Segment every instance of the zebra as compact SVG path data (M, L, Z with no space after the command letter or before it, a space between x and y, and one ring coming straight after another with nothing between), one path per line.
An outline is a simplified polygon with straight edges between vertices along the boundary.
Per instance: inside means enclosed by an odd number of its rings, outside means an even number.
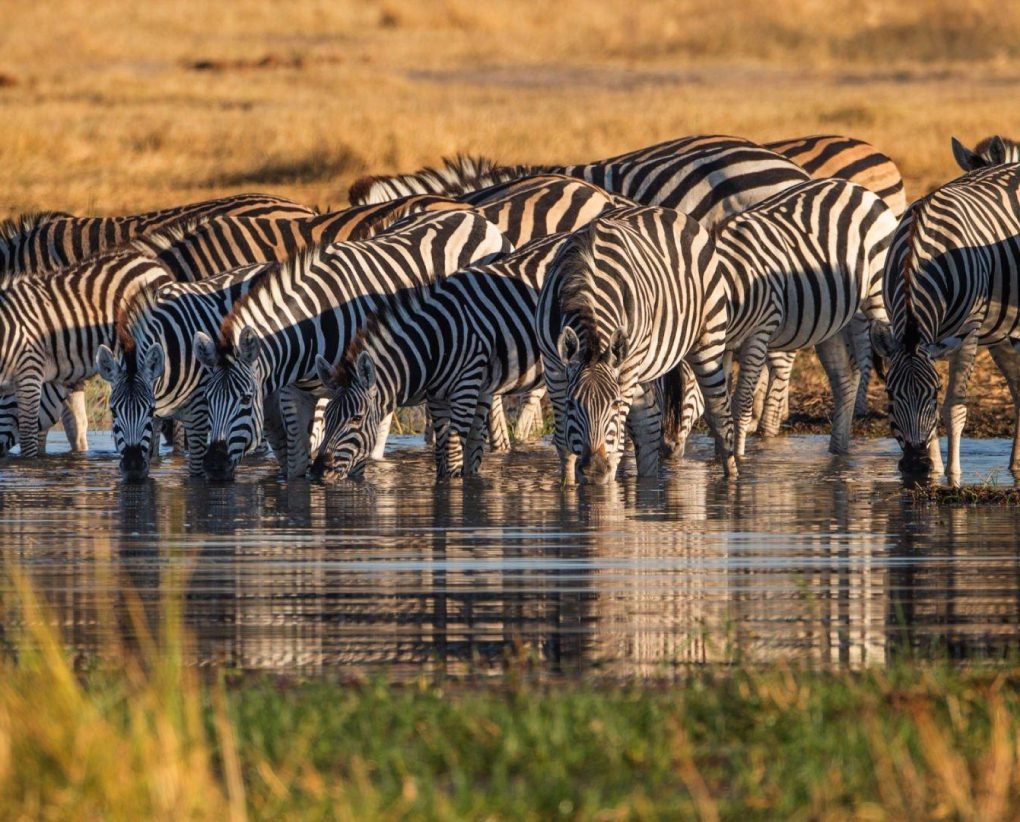
M863 314L871 324L889 325L881 295L885 258L898 222L882 199L862 186L837 178L796 185L756 206L717 225L713 230L718 263L729 292L726 327L726 349L736 354L741 368L733 408L736 427L734 447L736 457L743 457L752 410L753 392L767 361L770 388L763 418L766 428L778 428L780 399L789 380L792 358L786 354L814 345L832 388L835 406L829 450L838 454L848 452L853 406L860 370L850 355L854 317Z
M109 217L78 217L62 212L53 211L22 215L0 222L0 289L8 287L23 276L44 276L123 244L136 237L160 230L181 220L227 214L275 217L313 214L311 210L288 199L262 194L241 194L133 215ZM73 451L87 451L87 427L83 386L76 386L70 395L63 420Z
M478 474L482 456L482 428L493 397L504 393L529 392L541 383L541 365L533 324L540 290L548 267L570 234L560 233L534 241L490 264L469 266L419 290L404 291L384 303L381 310L369 316L335 365L320 354L316 359L317 375L331 396L325 411L324 442L312 467L312 476L323 480L360 476L377 443L380 420L399 406L411 405L426 400L436 422L436 474L441 478Z
M116 347L99 346L96 359L97 372L111 385L109 404L115 448L121 457L120 470L125 481L145 480L157 446L155 419L173 418L184 422L190 476L201 476L208 432L202 392L198 390L201 378L193 347L197 331L215 333L234 304L260 279L280 266L275 262L241 267L197 282L175 282L139 290L133 298L123 304L116 319Z
M622 453L625 422L634 440L639 476L651 476L657 471L661 419L652 388L646 385L679 367L682 359L688 359L709 405L709 419L726 475L736 477L737 469L732 450L732 429L723 364L724 338L721 321L729 295L717 266L712 234L696 221L674 210L651 207L623 207L607 212L573 234L552 263L539 296L536 325L546 384L556 417L555 443L560 455L563 480L605 483L613 478Z
M39 452L40 403L44 383L57 382L67 385L77 383L94 373L96 350L101 343L111 343L116 312L120 304L146 285L171 279L168 270L159 263L133 250L120 250L92 258L46 278L25 279L0 292L0 390L16 394L21 455L26 458L36 458Z
M467 158L448 162L445 174L429 169L406 175L364 178L353 184L348 194L352 204L380 202L413 193L460 194L483 186L536 174L558 174L580 178L640 204L668 207L681 211L709 226L722 217L741 211L789 185L809 179L807 172L794 162L749 140L723 135L697 135L675 139L606 159L579 165L499 166L489 161Z
M908 205L902 175L895 163L889 157L867 142L847 136L825 134L765 142L765 147L792 160L806 170L813 179L842 179L857 183L869 189L881 197L897 219L902 215Z
M308 392L316 390L315 355L342 352L368 313L379 308L385 295L421 284L474 261L484 262L511 249L500 229L472 211L451 211L414 217L369 240L337 244L304 251L282 265L277 275L263 278L246 296L237 302L222 323L216 341L202 331L195 335L196 356L204 372L203 383L210 428L210 444L202 462L208 479L230 480L242 456L258 441L265 430L288 477L304 476L310 463L307 428L313 397ZM276 425L265 426L266 396L277 395L280 418Z
M17 274L54 271L122 245L135 238L155 232L182 221L219 216L236 216L278 218L309 216L315 214L311 209L287 199L264 194L240 194L135 215L104 217L78 217L59 212L27 214L0 222L0 288L6 288Z
M953 483L960 480L960 442L966 418L967 389L978 345L987 346L1009 383L1016 413L1020 419L1020 365L1016 352L1020 331L1020 164L1007 164L978 169L949 182L913 204L902 219L891 244L884 273L883 290L892 325L873 332L876 349L889 360L886 382L891 406L891 427L904 452L898 467L907 475L942 472L943 465L936 432L937 397L941 382L933 361L950 354L949 381L941 413L948 433L946 474ZM1020 470L1020 425L1015 432L1010 467L1015 474Z
M973 150L967 148L955 137L951 138L951 144L954 157L960 167L965 172L996 165L1020 163L1020 143L995 135L986 138L979 142Z

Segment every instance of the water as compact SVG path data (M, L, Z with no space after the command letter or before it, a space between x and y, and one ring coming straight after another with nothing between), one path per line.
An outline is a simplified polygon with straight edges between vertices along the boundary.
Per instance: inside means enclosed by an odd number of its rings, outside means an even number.
M178 595L192 641L186 652L193 665L307 674L358 675L382 669L394 676L501 672L512 662L551 672L626 676L663 675L692 664L801 660L844 667L885 664L899 657L986 658L1014 654L1020 644L1020 511L1007 507L936 508L912 503L902 492L892 440L855 440L849 459L826 454L827 437L789 437L751 448L738 484L720 481L705 438L694 438L687 460L665 468L659 481L626 480L605 488L561 489L553 449L539 444L505 457L487 456L481 479L435 484L430 455L412 438L393 438L387 462L369 468L367 481L329 486L277 480L272 460L243 466L235 485L213 485L186 479L181 460L167 459L142 486L121 486L110 437L95 433L90 458L56 455L28 465L12 459L0 463L0 547L32 580L84 665L110 647L111 636L133 635L132 601L158 629L163 595ZM964 442L965 481L1008 482L1009 443L1000 439Z

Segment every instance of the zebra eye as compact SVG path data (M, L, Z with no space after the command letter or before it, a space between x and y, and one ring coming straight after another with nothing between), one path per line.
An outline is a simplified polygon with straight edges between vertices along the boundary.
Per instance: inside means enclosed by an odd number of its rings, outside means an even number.
M253 393L246 393L241 396L241 400L242 404L247 405L251 405L253 401Z
M361 423L363 419L363 415L359 414L351 416L351 422L355 424Z

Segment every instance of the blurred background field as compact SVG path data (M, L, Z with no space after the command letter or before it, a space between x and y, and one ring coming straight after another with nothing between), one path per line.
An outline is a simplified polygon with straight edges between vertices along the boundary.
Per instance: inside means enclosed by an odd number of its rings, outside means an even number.
M971 144L990 132L1020 133L1020 108L1010 104L1020 90L1020 8L1011 4L922 0L916 3L789 0L769 4L696 0L623 4L600 0L466 2L241 1L222 3L51 2L7 5L0 40L0 217L38 208L114 214L257 188L325 207L345 204L347 185L360 174L411 169L457 152L477 152L512 162L588 160L689 133L729 133L762 140L819 132L842 132L872 141L899 162L913 197L956 174L947 143L952 133Z

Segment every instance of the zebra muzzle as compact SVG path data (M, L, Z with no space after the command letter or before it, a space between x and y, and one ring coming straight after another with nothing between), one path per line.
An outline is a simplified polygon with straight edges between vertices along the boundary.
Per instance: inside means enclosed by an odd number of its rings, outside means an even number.
M577 464L578 472L581 481L588 483L601 484L607 484L612 478L612 467L604 445L600 445L594 452L586 449Z
M332 454L326 453L320 453L313 462L310 469L310 474L313 479L326 482L332 481L338 478L337 472L334 467L334 462Z
M930 474L933 469L933 465L926 446L920 446L905 442L903 455L898 464L901 473L913 476Z
M120 470L124 480L130 482L137 482L146 479L148 475L149 465L141 445L126 446L120 459Z
M203 458L203 469L207 479L215 481L229 481L233 479L234 466L229 456L226 441L220 440L210 444Z

